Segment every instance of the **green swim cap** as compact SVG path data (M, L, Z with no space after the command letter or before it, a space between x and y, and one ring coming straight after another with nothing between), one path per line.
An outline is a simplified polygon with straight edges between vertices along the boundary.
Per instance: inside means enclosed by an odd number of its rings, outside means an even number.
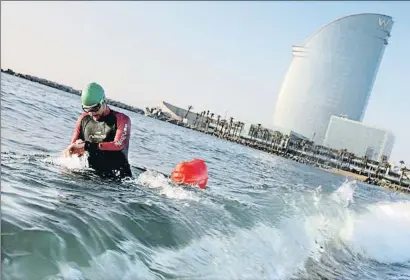
M105 99L105 93L103 88L98 84L93 82L93 83L88 84L82 92L81 97L82 105L85 106L91 106L95 105L99 103L103 100Z

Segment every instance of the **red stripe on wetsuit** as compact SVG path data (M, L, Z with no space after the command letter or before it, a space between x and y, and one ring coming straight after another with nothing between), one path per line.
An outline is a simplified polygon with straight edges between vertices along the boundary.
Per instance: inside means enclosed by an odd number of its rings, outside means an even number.
M84 117L88 115L88 113L82 113L78 118L76 122L76 126L75 127L74 132L71 139L71 144L75 142L75 141L79 139L80 134L81 130L81 126L82 120Z
M126 147L129 142L131 133L131 121L129 117L119 112L114 112L117 122L117 128L115 136L113 141L109 142L103 142L98 144L99 150L112 151L118 151L122 150ZM83 112L79 117L76 123L75 129L70 143L74 143L80 137L82 119L89 114ZM107 109L107 114L109 113L109 109Z

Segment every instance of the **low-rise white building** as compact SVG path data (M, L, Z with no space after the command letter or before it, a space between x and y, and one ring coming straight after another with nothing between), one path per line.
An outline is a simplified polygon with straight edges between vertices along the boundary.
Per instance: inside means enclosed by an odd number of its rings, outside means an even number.
M334 149L346 149L359 157L367 156L370 160L381 161L383 156L386 156L388 161L391 154L395 140L394 135L389 131L373 127L360 122L351 120L345 117L332 116L328 125L323 144L325 146Z
M174 119L182 122L187 125L192 126L194 126L205 127L206 123L206 116L201 116L200 113L196 113L195 111L187 110L189 108L182 108L164 101L159 102L161 103L154 109L159 109L163 112L168 114ZM207 117L210 118L210 115Z

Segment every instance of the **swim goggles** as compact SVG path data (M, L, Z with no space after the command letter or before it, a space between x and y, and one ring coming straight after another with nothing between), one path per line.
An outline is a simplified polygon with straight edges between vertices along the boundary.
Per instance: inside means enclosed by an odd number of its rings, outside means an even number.
M88 106L86 106L82 105L82 107L83 111L88 113L89 112L97 112L101 107L104 100L103 100L99 103L94 105Z

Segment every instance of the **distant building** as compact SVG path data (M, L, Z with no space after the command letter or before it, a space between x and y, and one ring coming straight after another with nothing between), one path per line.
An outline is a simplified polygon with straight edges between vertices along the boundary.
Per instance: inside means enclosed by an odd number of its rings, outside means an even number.
M293 59L285 76L279 93L273 118L273 125L287 128L309 137L318 144L322 144L331 115L347 115L351 120L362 121L384 52L387 46L391 31L394 23L392 17L382 14L365 13L351 15L340 18L322 27L300 45L292 47Z
M381 161L383 155L389 159L392 151L395 139L394 135L388 131L366 125L360 122L351 120L344 117L332 116L330 120L324 140L323 145L333 149L346 149L360 157L367 156L370 160Z
M195 121L197 117L197 114L191 111L189 113L188 110L171 104L164 101L162 101L157 108L162 110L162 111L170 114L171 117L175 119L189 125L194 125Z
M238 129L238 135L243 138L247 139L251 139L262 141L266 138L266 129L272 136L277 130L284 135L288 135L290 143L294 143L299 140L309 140L309 138L289 129L271 126L272 127L268 127L260 126L258 130L258 124L244 123L243 129ZM162 101L155 109L166 113L172 118L177 120L182 121L186 124L193 126L199 126L206 127L206 116L201 117L199 113L194 112L177 106L164 101ZM208 128L212 131L215 127L217 120L215 116L213 118L213 124L210 124ZM220 119L219 125L223 124L226 120Z
M273 126L267 127L261 125L258 130L258 126L257 124L245 123L245 125L240 135L244 138L250 138L257 139L263 141L264 131L268 130L270 134L274 134L275 132L279 132L283 135L285 136L285 135L289 136L289 138L290 142L294 143L299 140L304 140L308 141L311 140L307 137L289 129L277 127ZM259 131L256 135L255 131Z

